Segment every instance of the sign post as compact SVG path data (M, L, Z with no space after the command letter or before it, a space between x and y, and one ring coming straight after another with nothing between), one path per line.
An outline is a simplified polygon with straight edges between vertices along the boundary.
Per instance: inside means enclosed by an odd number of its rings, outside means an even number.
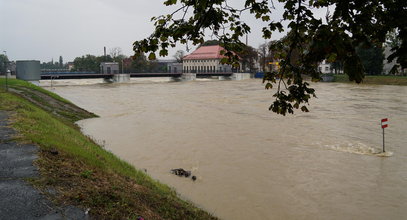
M383 152L385 152L385 128L389 127L388 126L387 121L388 123L388 118L385 118L381 120L381 125L383 132Z

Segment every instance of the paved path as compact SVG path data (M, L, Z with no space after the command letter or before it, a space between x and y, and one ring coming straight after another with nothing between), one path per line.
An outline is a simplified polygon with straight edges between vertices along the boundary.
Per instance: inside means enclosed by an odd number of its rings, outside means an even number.
M57 207L36 189L23 179L39 177L38 171L32 162L37 158L38 147L33 145L19 144L13 141L11 136L15 135L14 130L8 127L8 113L0 111L0 220L6 220L43 219L47 220L62 219L88 219L89 217L81 210L75 207L70 206L66 207Z

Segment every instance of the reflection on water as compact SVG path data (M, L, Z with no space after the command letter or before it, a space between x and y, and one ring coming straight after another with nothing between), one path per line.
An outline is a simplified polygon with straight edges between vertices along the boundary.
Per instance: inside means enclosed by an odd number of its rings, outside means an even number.
M105 143L107 149L141 169L146 169L151 176L175 188L184 197L225 219L403 219L407 214L407 157L407 114L407 87L391 86L359 86L351 84L316 84L318 99L311 100L310 113L300 113L284 117L273 114L267 110L272 100L270 91L265 91L260 80L226 81L169 82L146 79L123 84L103 84L76 86L57 86L54 91L82 107L98 114L102 117L78 122L85 133ZM192 171L198 178L196 182L169 174L171 169L181 167ZM379 119L389 117L389 127L386 131L386 149L392 152L381 155L382 133Z

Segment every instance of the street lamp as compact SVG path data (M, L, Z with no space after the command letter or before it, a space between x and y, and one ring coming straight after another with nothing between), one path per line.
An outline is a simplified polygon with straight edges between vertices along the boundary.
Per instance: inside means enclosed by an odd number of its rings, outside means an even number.
M8 92L8 75L12 72L9 70L7 70L6 75L6 92Z
M8 67L6 59L7 57L7 51L3 51L5 55L4 63L6 70L5 74L6 80L6 92L8 92L8 75L10 72L10 70L8 70L7 65Z

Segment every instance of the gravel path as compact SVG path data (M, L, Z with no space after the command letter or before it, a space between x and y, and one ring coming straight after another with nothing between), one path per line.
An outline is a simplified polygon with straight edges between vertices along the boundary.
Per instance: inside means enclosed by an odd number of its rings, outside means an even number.
M89 216L82 210L72 206L62 207L57 207L36 189L26 182L25 179L39 177L38 169L33 165L33 161L37 159L38 147L33 145L20 144L13 141L12 137L16 134L14 130L8 127L8 113L0 110L0 220L44 219L48 220L59 219L89 219Z

